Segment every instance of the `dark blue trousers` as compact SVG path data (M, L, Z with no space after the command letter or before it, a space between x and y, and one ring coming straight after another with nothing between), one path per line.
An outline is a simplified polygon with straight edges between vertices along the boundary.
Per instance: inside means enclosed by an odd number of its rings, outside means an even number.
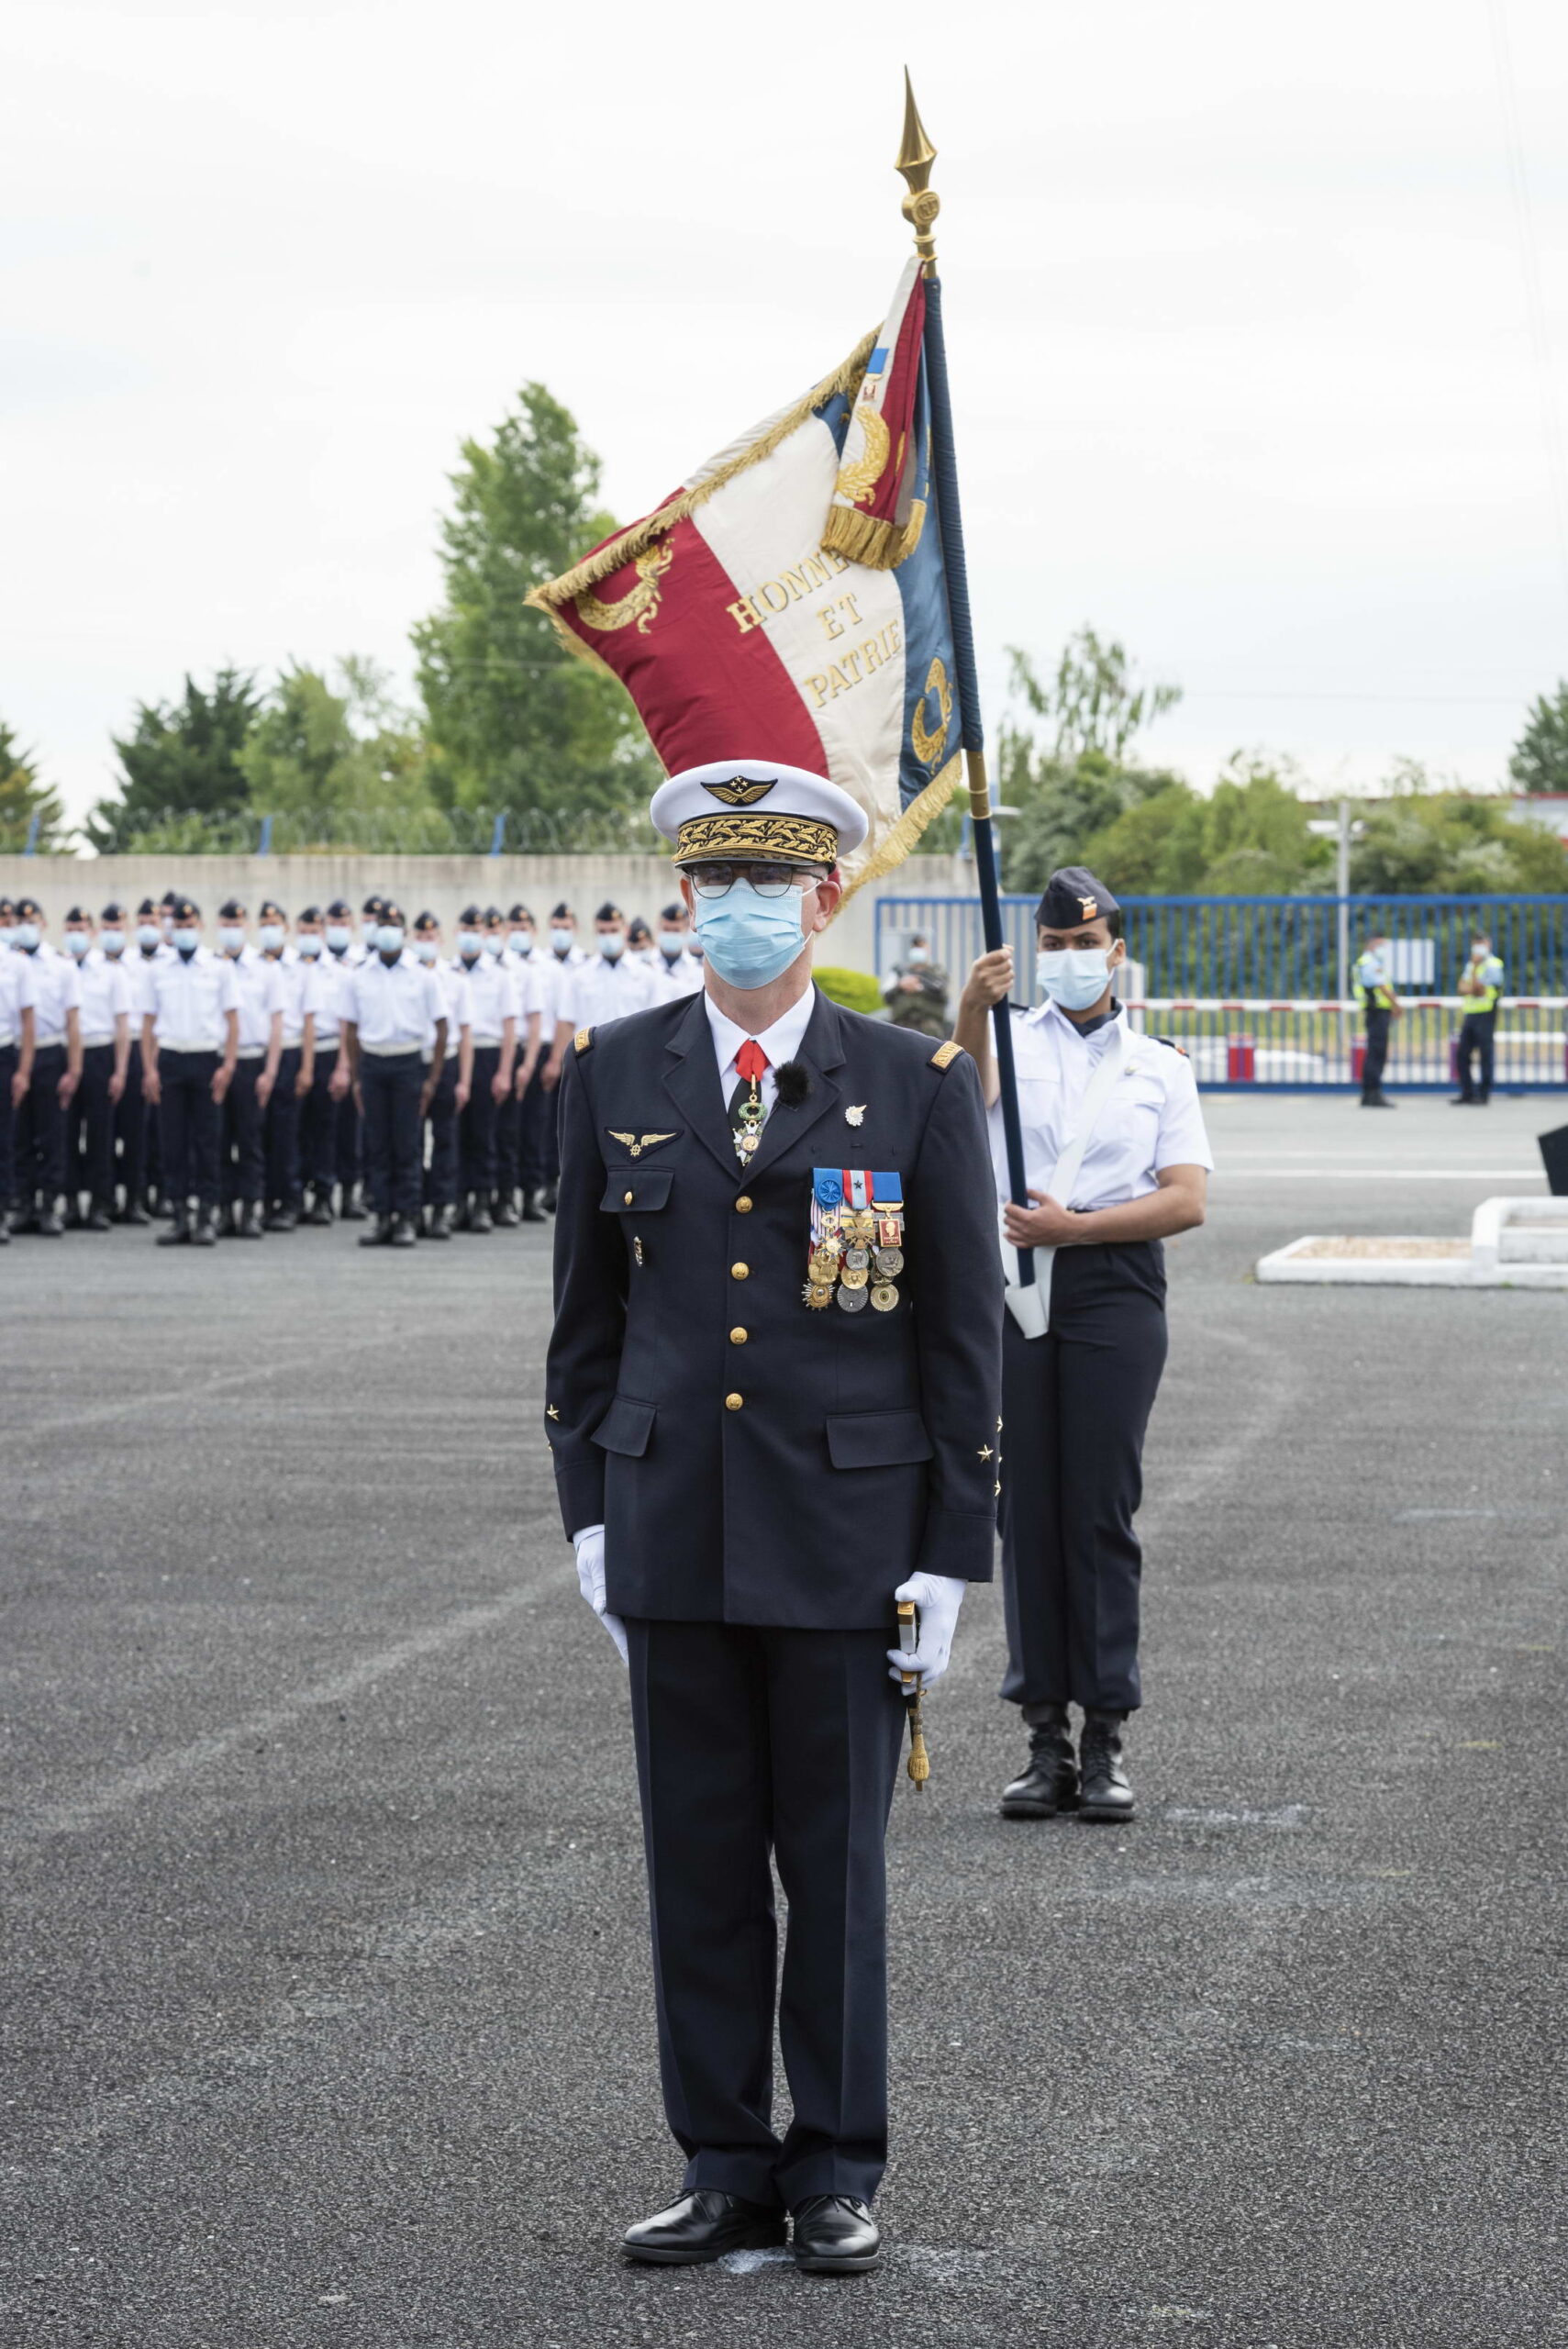
M15 1184L15 1115L12 1104L12 1084L18 1060L18 1047L14 1043L0 1046L0 1219L6 1215L12 1202Z
M426 1205L433 1207L455 1206L458 1195L458 1112L454 1097L459 1074L457 1055L450 1053L445 1057L428 1113L429 1142L428 1159L423 1173L423 1197Z
M262 1201L265 1181L265 1138L263 1108L257 1099L257 1085L265 1064L262 1058L238 1061L222 1106L222 1137L220 1150L220 1202L226 1209L237 1200L248 1205Z
M660 2056L667 2120L688 2161L684 2184L790 2206L815 2193L873 2196L886 2160L886 1959L884 1832L906 1726L905 1707L886 1671L892 1631L808 1631L629 1620L630 1689L648 1866ZM794 2114L782 2143L771 2122L777 1940L770 1854L776 1861L790 1912L776 2019Z
M460 1119L461 1187L465 1195L479 1195L487 1200L496 1186L496 1132L497 1108L491 1088L500 1060L500 1047L492 1045L474 1047L470 1100Z
M148 1143L151 1115L142 1089L142 1063L139 1042L133 1036L124 1091L115 1111L114 1131L117 1156L117 1175L124 1189L124 1205L140 1204L149 1181Z
M363 1145L366 1183L373 1209L378 1215L416 1220L420 1209L422 1130L418 1106L426 1072L422 1056L417 1050L391 1057L361 1052L359 1069L363 1102Z
M218 1163L221 1113L211 1094L212 1081L220 1063L217 1052L179 1052L161 1050L157 1063L161 1091L161 1195L177 1208L183 1208L193 1197L203 1208L215 1209L218 1201Z
M58 1085L67 1068L67 1047L61 1043L36 1050L29 1089L23 1098L15 1129L15 1184L17 1201L28 1208L40 1198L51 1208L67 1185L67 1111L59 1100Z
M1462 1098L1486 1101L1493 1090L1496 1016L1496 1012L1465 1015L1462 1019L1458 1041L1458 1070ZM1473 1065L1479 1060L1479 1085L1474 1081Z
M107 1208L113 1205L114 1163L114 1106L108 1097L116 1052L113 1044L90 1045L83 1049L82 1078L68 1111L67 1188L74 1201L84 1188L95 1203Z
M316 1050L312 1085L300 1107L298 1143L301 1176L320 1197L328 1197L339 1177L339 1128L344 1119L356 1117L351 1096L335 1103L329 1093L330 1081L338 1064L339 1046L334 1044Z
M282 1050L274 1089L267 1105L264 1124L265 1195L270 1206L298 1212L302 1199L299 1144L301 1104L296 1090L302 1054L299 1046Z
M556 1096L544 1092L537 1070L520 1103L520 1178L523 1190L532 1193L542 1189L554 1178L550 1171L550 1140L555 1127Z
M1163 1257L1158 1241L1061 1248L1053 1257L1050 1330L1042 1339L1025 1340L1008 1316L1004 1324L1001 1524L1008 1660L1002 1697L1025 1708L1073 1702L1089 1709L1128 1712L1141 1704L1139 1645L1141 1553L1132 1525L1141 1497L1141 1447L1167 1353Z
M517 1097L514 1069L513 1081L506 1098L497 1108L495 1126L496 1189L509 1200L519 1186L521 1159L521 1104Z

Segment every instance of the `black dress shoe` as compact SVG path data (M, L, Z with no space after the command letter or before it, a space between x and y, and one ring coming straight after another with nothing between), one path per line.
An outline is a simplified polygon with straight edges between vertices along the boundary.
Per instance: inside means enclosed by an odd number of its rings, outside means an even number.
M362 1203L361 1187L355 1184L344 1191L339 1210L340 1219L344 1221L358 1221L367 1219L367 1211Z
M1124 1823L1135 1816L1133 1792L1124 1765L1122 1727L1124 1716L1115 1713L1088 1711L1078 1745L1081 1782L1080 1818L1090 1822Z
M358 1244L362 1247L391 1245L393 1238L393 1222L391 1218L386 1216L377 1216L373 1230L360 1236Z
M35 1229L39 1236L63 1236L64 1227L60 1215L50 1208L43 1210L39 1216Z
M539 1202L539 1195L536 1192L524 1192L521 1219L524 1223L544 1223L547 1219L545 1212Z
M455 1210L450 1204L432 1208L428 1224L423 1234L425 1238L436 1241L449 1241L451 1236Z
M164 1247L187 1244L192 1237L188 1211L183 1205L174 1208L170 1230L158 1233L155 1244Z
M127 1227L145 1228L150 1225L151 1219L144 1208L133 1201L128 1204L117 1219Z
M92 1206L83 1227L93 1232L106 1232L111 1230L113 1219L106 1204L96 1201Z
M279 1208L263 1219L262 1230L270 1233L287 1233L298 1228L299 1217L289 1208Z
M1079 1780L1065 1704L1040 1709L1040 1718L1030 1726L1029 1758L1023 1773L1005 1788L1000 1802L1001 1816L1008 1819L1044 1820L1078 1808Z
M881 2235L867 2204L853 2197L825 2195L808 2198L792 2210L795 2265L805 2273L853 2274L874 2270L881 2263Z
M214 1211L210 1207L198 1208L194 1226L190 1233L191 1244L200 1247L210 1247L216 1245L217 1234L215 1227Z
M332 1209L325 1197L317 1197L303 1219L306 1225L313 1227L329 1227L333 1220Z
M415 1224L411 1218L397 1218L395 1222L391 1237L391 1244L396 1247L415 1247L417 1239Z
M476 1196L463 1229L473 1234L488 1234L493 1231L494 1224L488 1207L482 1197Z
M495 1229L510 1229L518 1226L519 1217L509 1194L499 1193L495 1196L493 1202L493 1217Z
M652 2264L683 2265L709 2263L736 2250L782 2246L786 2239L783 2213L716 2189L706 2188L684 2192L672 2206L628 2230L622 2244L628 2258Z
M539 1195L540 1205L550 1213L556 1212L558 1198L558 1187L554 1183L547 1186Z

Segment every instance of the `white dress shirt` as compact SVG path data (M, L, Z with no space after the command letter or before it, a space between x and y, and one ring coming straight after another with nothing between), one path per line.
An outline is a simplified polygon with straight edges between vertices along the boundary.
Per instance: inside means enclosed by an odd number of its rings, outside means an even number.
M1080 1211L1125 1203L1157 1190L1157 1173L1175 1164L1195 1164L1212 1170L1213 1161L1191 1064L1185 1055L1147 1034L1129 1034L1123 1069L1102 1105L1070 1199L1061 1203ZM1095 1069L1124 1014L1084 1036L1050 999L1029 1012L1012 1008L1012 1032L1028 1186L1045 1193ZM1000 1101L987 1114L998 1200L1010 1198Z
M0 1046L20 1042L22 1011L35 1008L37 992L32 958L19 952L8 952L0 946Z
M625 952L617 961L595 952L568 974L559 999L558 1019L568 1019L574 1030L606 1026L617 1019L652 1007L658 999L650 973Z
M68 1011L81 1008L81 989L79 974L75 963L43 941L32 952L18 950L18 958L30 967L34 985L35 1041L38 1048L64 1041Z
M339 1040L339 1025L343 1016L350 974L354 965L326 950L308 965L313 976L313 1000L307 1001L307 1006L315 1015L315 1038L317 1051L337 1049Z
M355 1023L361 1046L373 1052L421 1052L435 1020L445 1017L433 971L404 950L389 966L378 952L348 973L341 1017Z
M314 996L321 991L313 965L299 958L292 949L285 948L278 958L262 957L265 967L276 974L280 989L283 1016L283 1049L297 1049L303 1045L305 1017L315 1012Z
M752 1035L768 1057L768 1064L762 1077L760 1087L765 1112L770 1112L777 1096L776 1068L797 1056L816 1005L817 993L813 985L807 987L798 1001L770 1028L757 1032L739 1027L718 1009L711 995L704 995L705 1007L713 1040L723 1097L727 1106L740 1080L736 1062L742 1044Z
M271 1025L273 1015L283 1010L284 1002L280 966L263 959L248 944L237 955L228 958L236 979L239 1014L239 1051L248 1058L265 1052L271 1041Z
M468 995L449 967L439 963L428 966L436 980L439 1009L436 1016L446 1019L449 1026L444 1057L455 1064L462 1031L472 1027ZM433 1060L435 1041L435 1025L433 1018L427 1030L424 1051L427 1061Z
M114 1041L116 1019L130 1015L133 996L119 958L108 958L98 949L92 949L78 966L81 993L81 1030L83 1046L93 1041Z
M470 1027L475 1047L498 1046L503 1041L503 1022L517 1017L518 992L515 975L502 967L502 959L482 952L470 963L460 955L452 957L446 967L456 996L464 1005L463 1020Z
M657 951L655 963L651 966L655 990L655 999L662 1002L680 998L700 990L704 985L702 962L684 949L679 955L668 959L662 951Z
M199 945L189 960L176 952L169 962L155 959L147 966L155 1042L162 1049L224 1052L227 1047L226 1014L239 1008L239 987L231 963Z

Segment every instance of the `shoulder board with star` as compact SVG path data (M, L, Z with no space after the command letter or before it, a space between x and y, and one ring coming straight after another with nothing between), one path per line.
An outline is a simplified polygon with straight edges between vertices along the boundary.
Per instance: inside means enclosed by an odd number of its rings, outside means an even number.
M929 1065L943 1073L956 1059L962 1055L963 1049L955 1040L948 1040L940 1044L930 1056Z

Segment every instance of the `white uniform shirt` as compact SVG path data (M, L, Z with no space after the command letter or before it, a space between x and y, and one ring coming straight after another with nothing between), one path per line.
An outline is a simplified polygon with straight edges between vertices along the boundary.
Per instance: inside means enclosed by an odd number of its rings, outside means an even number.
M67 1013L81 1007L81 979L75 963L43 941L31 953L18 950L18 959L28 964L33 976L36 1044L40 1049L48 1042L64 1041Z
M1084 1210L1125 1203L1155 1191L1157 1173L1175 1164L1214 1165L1190 1062L1184 1054L1145 1034L1129 1034L1124 1069L1103 1101L1068 1208ZM1028 1186L1044 1192L1070 1136L1078 1107L1119 1019L1086 1036L1050 1000L1030 1011L1012 1010L1012 1030ZM1010 1198L1000 1101L988 1111L990 1140L998 1200Z
M815 986L808 986L800 999L771 1027L756 1033L754 1039L768 1056L768 1065L762 1074L760 1088L765 1112L771 1111L777 1096L776 1068L797 1056L817 999ZM705 1007L713 1040L723 1097L727 1107L740 1079L736 1058L751 1032L738 1026L718 1009L712 996L705 995Z
M514 975L502 968L502 959L482 952L471 963L459 955L450 959L446 969L458 1000L464 1006L464 1022L470 1026L475 1047L498 1046L503 1041L503 1020L517 1018L518 990Z
M340 1017L356 1024L360 1044L372 1052L422 1052L436 1019L445 1018L434 973L405 950L389 966L378 952L348 972Z
M339 959L326 949L313 965L317 983L316 1017L316 1040L318 1050L337 1048L341 1019L349 1015L346 1009L350 979L358 963L350 960L350 951Z
M35 1008L37 992L32 958L18 952L7 952L0 947L0 1046L20 1042L22 1011Z
M542 1028L548 1042L551 1025L573 1019L572 991L576 975L586 964L588 958L581 948L574 946L560 956L551 949L542 955L545 987L541 1008L546 1016Z
M225 1052L227 1045L226 1014L239 1008L239 987L231 962L200 945L188 960L176 952L168 962L156 958L147 965L155 1041L160 1048Z
M460 1047L462 1032L471 1027L470 1003L467 992L448 966L439 962L429 966L436 982L439 1015L449 1022L444 1057L455 1063ZM435 1025L433 1018L428 1029L424 1049L426 1059L433 1059L435 1041Z
M114 1041L116 1018L131 1014L133 1001L131 989L122 966L123 958L110 958L94 947L78 966L81 992L81 1030L83 1042Z
M617 962L596 952L568 974L559 1000L558 1019L569 1019L574 1030L605 1026L620 1018L650 1008L661 998L655 994L652 974L625 953Z
M684 949L678 956L667 958L662 950L657 951L655 963L651 966L655 1001L663 1002L684 997L700 990L703 985L703 963Z
M239 1015L239 1051L249 1055L266 1049L270 1043L272 1016L284 1008L284 992L280 965L265 960L249 944L236 956L228 958L237 981Z

